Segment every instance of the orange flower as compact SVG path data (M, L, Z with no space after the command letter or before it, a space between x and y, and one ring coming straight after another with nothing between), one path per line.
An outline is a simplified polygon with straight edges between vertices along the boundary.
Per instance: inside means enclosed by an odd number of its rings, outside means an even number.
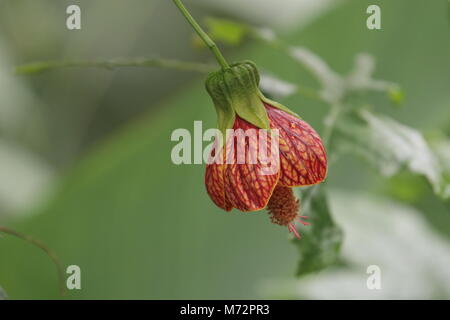
M218 110L219 128L224 135L226 142L213 150L211 157L222 161L210 162L206 167L205 183L208 194L216 205L227 211L235 208L245 212L260 210L267 207L273 223L285 226L299 238L295 225L296 220L307 226L307 223L301 220L305 216L299 216L299 201L295 198L292 187L318 184L325 179L327 172L326 152L319 136L312 127L287 108L266 98L258 89L259 75L253 63L245 62L232 65L229 71L220 71L211 75L207 82L207 88ZM262 146L257 144L262 138L270 152L264 152L267 162L259 158L250 162L250 155ZM230 135L229 130L255 133L247 138L240 139L237 134ZM276 169L267 171L268 166ZM244 161L238 161L243 154ZM274 149L271 144L278 144Z

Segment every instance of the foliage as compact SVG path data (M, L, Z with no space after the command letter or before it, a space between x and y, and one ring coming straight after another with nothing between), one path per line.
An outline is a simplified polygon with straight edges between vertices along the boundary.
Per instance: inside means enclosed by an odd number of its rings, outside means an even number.
M193 119L202 119L213 126L213 108L208 112L209 101L201 82L195 82L188 90L173 95L161 108L160 113L153 113L129 125L85 158L67 177L50 203L36 210L39 214L18 225L25 230L38 230L44 240L68 262L79 264L87 271L89 290L70 295L85 298L195 298L254 297L256 292L252 285L258 280L292 272L293 255L282 237L282 231L269 226L265 215L223 215L211 205L202 187L202 168L168 166L168 138L173 128L190 127ZM377 38L372 50L382 64L378 74L387 74L407 87L408 98L396 83L375 79L375 59L366 53L358 54L348 74L337 71L348 67L349 57L362 47L368 37L363 31L352 37L343 37L355 27L341 18L335 25L344 25L344 29L329 28L330 39L339 39L339 45L332 46L319 39L324 30L317 26L309 37L304 32L280 39L273 31L222 19L210 20L211 34L229 45L238 46L246 36L260 42L238 57L253 58L271 76L263 78L264 90L302 108L296 111L307 119L319 109L326 110L322 135L329 145L332 174L335 165L346 154L362 156L383 173L396 174L400 169L425 176L439 196L448 196L449 183L447 170L438 149L431 147L420 131L397 121L381 100L370 95L379 91L395 104L404 104L406 110L415 104L423 104L435 94L435 85L413 77L426 71L434 72L443 68L432 61L426 64L406 59L399 62L399 69L390 73L388 59L400 53L394 49L410 43L397 36L395 46ZM349 242L343 219L335 219L335 208L330 205L328 182L326 193L324 187L301 189L304 213L311 216L313 225L302 229L303 240L294 242L299 257L297 273L302 276L319 271L339 261L338 250ZM13 297L52 297L53 293L48 288L53 276L49 266L36 255L10 242L0 243L5 252L18 252L11 257L2 253L1 258L10 262L0 266L0 274L15 274L0 281ZM361 212L367 207L371 215L361 215L358 227L364 233L378 217L378 213L391 206L377 207L372 200L359 207ZM29 266L19 262L26 253L38 278L30 276ZM419 38L416 49L428 50L425 38ZM381 57L375 46L393 49ZM375 242L382 240L383 228L377 228L378 235L371 238ZM358 197L346 197L342 201L342 209ZM349 210L345 221L352 220L359 210ZM399 239L393 238L380 243L388 247ZM344 180L357 181L351 170ZM401 245L405 248L415 239L411 237ZM421 99L412 100L411 96L420 91ZM346 41L356 41L358 45L346 46ZM430 46L430 52L439 55L438 50ZM389 224L389 218L385 217L383 227ZM418 29L411 24L412 35ZM102 61L93 63L102 66ZM310 89L318 84L318 89Z
M312 272L316 272L334 264L339 260L339 255L343 237L343 233L341 229L333 220L325 191L323 186L319 187L315 186L303 191L301 201L302 211L302 215L306 215L309 219L308 220L311 224L309 228L302 230L302 238L293 240L298 250L299 259L297 272L297 276L302 276Z
M424 213L400 202L361 191L349 190L330 192L330 207L337 222L344 226L345 240L341 252L342 263L335 267L324 270L318 274L283 280L266 281L264 290L268 296L295 299L424 299L444 299L450 296L450 288L448 284L450 277L450 246L447 239L436 232L424 220ZM368 290L365 285L368 277L367 268L372 265L378 265L381 270L381 290Z
M339 126L339 131L341 135L336 145L343 152L348 152L361 155L374 166L378 169L381 174L388 177L398 173L401 169L405 168L412 173L425 176L434 189L435 193L445 199L450 198L449 189L449 185L445 177L445 172L435 155L428 144L419 131L399 123L393 119L382 115L377 115L366 109L362 109L357 112L359 122L350 120L342 121Z
M235 30L241 36L246 31L257 39L282 50L309 71L321 86L317 96L330 106L330 110L325 120L325 130L322 136L327 144L331 139L332 145L328 150L328 157L334 161L343 153L349 152L355 155L362 155L384 175L389 177L405 166L411 173L423 175L428 179L435 193L445 199L450 198L450 185L435 155L419 131L401 124L387 116L376 115L366 109L364 104L354 103L350 97L361 92L374 91L384 92L391 102L397 105L404 103L405 96L399 85L388 81L374 79L375 65L374 58L367 53L357 54L352 69L347 75L341 75L330 68L326 62L307 48L291 46L279 40L273 31L269 32L270 36L263 36L254 28L236 23L240 27ZM299 276L325 268L338 262L343 232L334 224L325 193L321 191L316 192L308 190L305 194L307 215L313 217L313 224L302 241L295 241L299 254L299 265L297 273ZM296 84L291 84L282 79L276 80L272 76L266 88L271 94L287 96L300 91ZM215 29L226 26L227 22L223 20L213 20ZM224 41L234 46L235 43ZM316 188L322 189L323 185Z
M214 39L226 44L234 46L240 45L251 29L245 25L235 21L224 19L220 19L212 17L208 17L204 22L208 29L208 34ZM204 46L204 44L199 37L195 37L195 44L202 47Z

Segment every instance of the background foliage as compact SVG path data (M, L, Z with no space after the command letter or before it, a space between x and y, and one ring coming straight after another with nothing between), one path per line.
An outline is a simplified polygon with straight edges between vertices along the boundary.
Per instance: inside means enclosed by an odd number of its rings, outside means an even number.
M174 166L170 160L170 135L174 128L192 128L194 120L203 120L206 127L215 126L215 113L203 86L204 75L157 69L97 70L57 70L33 77L11 75L12 66L35 60L129 56L160 56L209 62L209 55L195 46L195 39L169 1L141 1L134 9L118 0L111 3L79 1L87 10L87 21L81 32L74 34L61 28L61 13L70 1L53 2L42 0L34 2L0 0L0 7L0 71L0 149L0 221L46 242L66 265L79 264L83 273L82 290L70 292L66 298L171 298L302 298L306 297L331 298L419 298L450 297L449 263L450 203L436 196L426 178L410 173L411 166L431 180L437 166L442 167L437 193L445 195L449 158L450 113L449 30L446 1L376 1L383 9L382 31L370 31L365 27L366 7L374 1L342 1L305 27L291 27L280 32L284 43L307 48L320 55L337 74L348 74L358 53L367 52L377 61L374 77L401 84L405 97L402 107L396 107L381 93L359 93L351 97L352 105L363 106L362 117L340 119L334 147L345 152L333 165L327 181L330 214L339 226L326 233L316 222L297 247L288 242L285 230L270 224L266 213L244 214L237 212L226 214L212 204L203 187L204 166ZM0 283L11 298L58 298L57 277L50 260L39 251L23 242L5 236L0 239ZM227 46L227 54L237 60L252 59L268 73L291 83L316 88L322 87L309 72L280 50L250 38L240 42L233 38L235 46ZM300 94L293 94L281 100L321 132L329 104ZM376 292L365 289L366 269L369 264L379 264L383 271L383 290ZM326 211L322 190L311 204L319 212ZM221 11L196 7L197 16L221 15ZM317 274L310 254L330 267ZM337 243L327 241L343 236L340 259L335 260ZM326 234L326 246L315 240L314 228ZM405 134L404 125L424 133L425 138ZM435 160L422 162L428 153L437 155ZM267 26L271 21L242 21ZM426 139L426 150L417 145ZM226 13L235 19L232 9ZM394 119L379 123L387 117Z

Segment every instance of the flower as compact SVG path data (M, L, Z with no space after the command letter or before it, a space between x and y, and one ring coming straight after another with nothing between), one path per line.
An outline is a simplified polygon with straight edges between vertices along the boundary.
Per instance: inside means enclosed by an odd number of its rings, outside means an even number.
M265 97L258 88L259 82L259 74L256 67L251 61L232 64L229 70L222 70L211 74L206 83L206 87L214 102L218 116L218 126L226 142L222 142L218 138L209 158L211 159L206 168L205 183L208 194L216 205L227 212L234 208L246 212L257 211L267 207L272 223L285 226L299 238L295 223L309 224L300 219L308 217L298 215L300 204L294 195L292 187L318 184L326 178L327 170L326 152L320 137L311 126L286 107ZM253 158L250 156L260 149L259 141L265 142L267 148L263 153L268 159ZM235 132L252 132L241 140ZM270 167L276 170L266 170Z

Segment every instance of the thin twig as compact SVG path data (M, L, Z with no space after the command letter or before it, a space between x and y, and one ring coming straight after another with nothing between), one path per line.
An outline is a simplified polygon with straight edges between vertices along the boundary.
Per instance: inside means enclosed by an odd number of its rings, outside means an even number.
M42 242L28 235L23 234L16 231L12 229L0 225L0 233L4 233L21 239L41 249L48 255L55 265L57 269L59 282L59 290L61 295L65 295L64 278L64 273L62 265L59 259L53 251Z
M36 74L55 69L64 68L81 67L94 68L113 69L123 67L153 67L173 69L183 71L190 71L204 73L210 72L216 69L214 66L208 64L193 62L189 62L169 59L155 58L140 58L136 59L121 59L99 60L78 60L56 61L47 61L35 62L19 66L15 70L17 74Z
M221 66L224 71L231 68L216 44L202 28L193 17L184 5L181 0L173 0L174 3L198 35L212 52L216 58L217 61Z

